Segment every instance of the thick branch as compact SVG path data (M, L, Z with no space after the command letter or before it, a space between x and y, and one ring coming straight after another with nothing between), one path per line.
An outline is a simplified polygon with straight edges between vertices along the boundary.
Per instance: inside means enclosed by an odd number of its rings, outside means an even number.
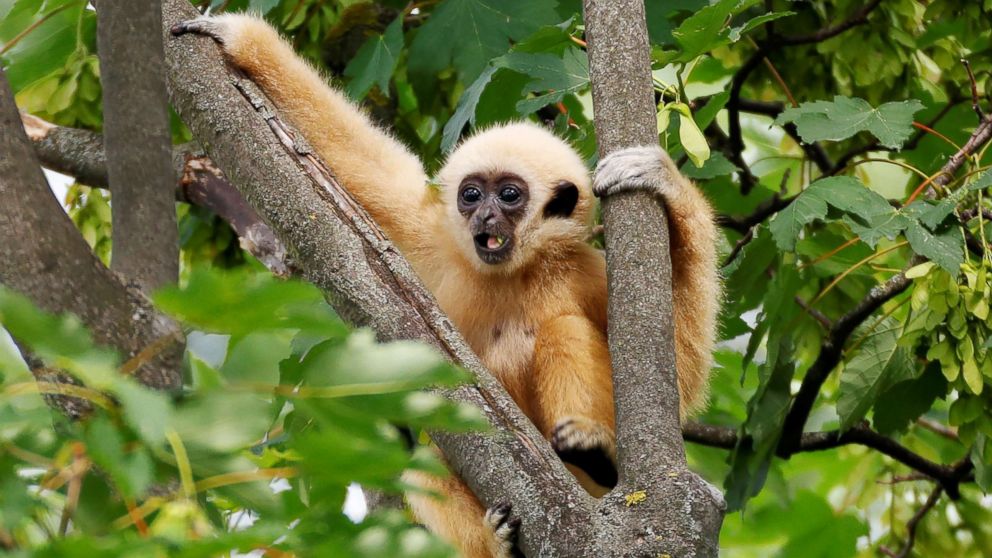
M679 423L679 396L676 383L672 313L671 274L667 222L663 207L648 192L630 192L607 197L603 203L609 295L608 330L616 405L619 482L617 489L601 501L600 510L605 520L599 534L598 556L621 556L636 539L638 554L663 553L678 556L716 556L724 504L721 496L704 481L687 470ZM657 144L658 137L643 0L585 0L584 9L597 137L600 156L625 147ZM642 489L654 495L653 501L635 511L624 505L619 492ZM646 542L636 534L646 532L656 535L656 541Z
M188 144L175 147L172 154L173 174L177 185L175 197L179 200L206 208L229 224L239 237L241 246L278 276L288 276L293 270L285 248L272 231L204 153L198 147ZM103 149L103 138L97 133L54 125L32 115L22 113L22 119L42 166L74 177L80 182L93 187L106 188L108 183L105 153Z
M289 130L254 85L229 73L217 49L207 38L167 38L167 67L173 103L201 145L276 232L298 262L305 277L321 289L342 316L354 324L372 327L382 339L420 339L475 373L477 384L447 392L452 399L477 405L493 427L493 433L452 434L437 432L431 434L454 468L486 505L509 501L522 521L521 544L528 555L568 555L591 538L581 527L588 525L589 497L577 485L545 441L496 380L485 370L393 245L293 131ZM165 0L165 28L199 15L185 0Z
M176 390L181 386L180 361L182 352L181 331L175 323L157 313L137 289L127 287L94 256L45 183L45 178L26 137L4 72L0 71L0 162L0 238L0 283L27 296L46 311L57 313L72 312L92 331L97 342L114 347L126 358L131 358L147 347L171 339L158 354L137 371L137 377L145 384L159 389Z
M149 0L144 2L124 1L103 3L98 11L98 37L104 105L104 137L113 203L113 245L112 268L149 290L177 281L179 268L178 232L171 174L171 137L164 71L164 54L162 45L160 0Z

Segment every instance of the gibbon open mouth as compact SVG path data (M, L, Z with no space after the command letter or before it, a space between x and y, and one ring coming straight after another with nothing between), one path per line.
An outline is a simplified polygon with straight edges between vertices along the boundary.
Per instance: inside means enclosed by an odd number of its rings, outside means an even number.
M498 263L507 258L512 247L512 238L498 234L480 233L473 237L477 253L484 262L492 264Z

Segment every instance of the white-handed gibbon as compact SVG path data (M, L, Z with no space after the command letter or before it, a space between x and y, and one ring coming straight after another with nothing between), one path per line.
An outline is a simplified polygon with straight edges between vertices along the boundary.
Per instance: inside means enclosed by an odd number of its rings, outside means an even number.
M464 141L448 158L434 180L442 191L433 192L421 161L392 136L376 126L339 91L331 87L264 20L248 15L225 14L176 24L174 34L194 33L214 37L230 61L260 86L280 111L305 137L341 181L395 242L468 342L591 494L599 496L616 483L613 389L606 335L607 295L605 262L602 253L587 244L594 204L593 191L602 196L619 187L634 187L654 191L665 201L669 215L678 377L683 415L701 406L705 399L720 296L715 250L717 234L710 205L658 146L622 150L601 161L594 187L584 162L568 144L537 124L513 123L490 128ZM506 506L496 506L487 512L459 477L410 476L411 480L447 496L443 500L414 495L408 499L417 519L471 557L509 556L515 525Z

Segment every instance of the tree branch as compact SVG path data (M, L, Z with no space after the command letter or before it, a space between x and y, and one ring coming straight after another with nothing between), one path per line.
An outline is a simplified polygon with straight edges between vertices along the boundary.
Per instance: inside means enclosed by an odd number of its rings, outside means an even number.
M197 146L187 144L175 147L172 154L173 175L177 184L175 199L208 209L230 225L239 238L241 246L279 277L286 277L294 271L285 247L217 167ZM103 148L103 138L95 132L58 126L23 112L21 118L43 167L75 177L80 182L92 187L108 188L106 158Z
M864 5L847 19L836 25L823 28L809 35L795 36L770 35L736 72L731 81L730 94L726 107L728 111L728 120L729 148L737 156L732 161L741 157L744 149L740 123L741 93L743 86L750 74L773 52L783 47L821 42L834 37L849 29L866 22L870 13L880 4L882 0L873 0ZM787 128L786 131L796 139L822 172L826 173L833 167L822 148L804 145L799 137ZM755 184L742 175L741 191L746 196Z
M104 138L113 204L113 240L112 269L135 281L147 291L178 281L179 261L178 232L171 174L171 134L164 71L164 53L160 34L161 16L160 0L151 0L144 2L105 2L98 11L98 41L104 104Z
M808 432L802 434L796 453L827 450L847 445L860 445L877 451L905 465L935 481L950 494L959 494L959 484L967 478L966 471L962 471L961 463L954 465L943 465L929 460L890 438L882 435L863 424L859 424L844 432L835 431ZM734 428L691 422L683 426L683 438L687 441L711 447L730 450L734 449L739 441L738 431Z
M609 293L608 330L617 418L617 438L620 481L617 488L600 502L601 513L611 518L599 533L598 556L623 556L633 533L652 532L662 543L637 540L639 555L663 553L679 556L716 556L724 506L723 500L709 484L687 470L680 432L672 321L671 267L666 216L663 207L648 192L630 192L607 197L602 203ZM600 157L623 147L658 144L658 137L643 0L584 0L584 12L597 137ZM655 495L650 503L644 502L635 513L623 502L622 491L645 490Z
M590 525L591 498L580 489L546 442L497 381L483 366L441 311L402 256L300 138L285 125L253 83L233 76L226 68L217 47L204 37L166 38L168 76L173 104L198 140L289 249L307 279L320 288L342 317L356 325L372 327L382 339L420 339L475 373L477 383L445 392L451 399L479 406L494 432L458 434L435 432L430 433L452 466L487 506L509 501L522 521L520 536L523 550L530 555L566 555L586 546L592 537L581 527ZM199 15L186 0L164 0L165 32L177 23Z
M125 285L96 258L50 191L22 127L21 120L6 79L6 73L0 70L0 154L0 196L4 201L0 209L0 283L27 296L47 312L75 314L90 329L98 343L115 347L126 358L132 358L147 347L172 339L159 353L136 372L137 378L146 385L163 390L177 390L181 385L182 336L179 327L169 319L157 313L137 289ZM48 374L34 366L36 372Z
M885 302L905 290L911 282L903 273L899 273L880 286L875 287L852 311L838 319L821 345L820 353L807 372L786 418L777 453L786 458L797 450L806 421L821 388L826 379L842 358L843 345L852 332L872 313ZM969 156L992 138L992 117L986 117L975 130L967 142L945 164L933 183L939 186L947 185ZM920 260L914 257L909 265L916 265ZM937 193L930 187L927 195L932 196Z

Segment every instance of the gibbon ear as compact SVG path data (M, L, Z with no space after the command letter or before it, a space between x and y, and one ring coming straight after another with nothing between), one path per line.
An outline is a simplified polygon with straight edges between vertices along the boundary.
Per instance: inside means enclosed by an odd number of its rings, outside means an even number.
M551 198L545 206L543 214L545 218L555 218L553 217L567 218L571 216L577 204L579 195L578 189L572 182L562 181L555 187Z

